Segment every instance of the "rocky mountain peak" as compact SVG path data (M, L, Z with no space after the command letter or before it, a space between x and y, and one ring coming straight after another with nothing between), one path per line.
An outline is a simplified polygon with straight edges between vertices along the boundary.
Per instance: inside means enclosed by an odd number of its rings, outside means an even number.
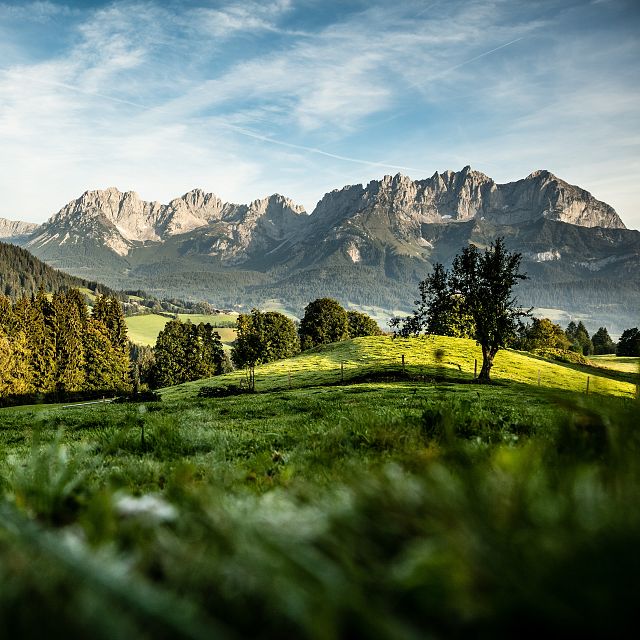
M511 224L545 218L583 226L596 226L624 228L623 223L612 208L596 199L589 193L565 182L546 170L535 171L523 180L500 185L483 173L466 166L458 172L447 170L425 180L415 181L401 174L371 181L364 189L361 184L328 193L318 204L311 217L317 225L321 219L329 227L346 219L377 211L379 215L388 216L392 227L403 236L420 234L420 225L426 223L463 221L476 218L488 220L496 224Z
M134 191L122 192L115 188L88 191L64 207L30 237L30 248L76 245L86 240L124 256L148 243L169 242L180 235L186 238L175 243L195 243L192 250L220 258L223 264L239 264L252 260L264 260L276 250L286 253L291 246L311 244L329 246L331 238L365 260L365 244L373 242L398 242L405 250L417 255L430 243L427 226L454 224L471 220L485 220L493 225L520 225L546 219L586 227L624 228L622 221L610 206L596 199L588 192L562 180L546 170L539 170L518 181L500 184L481 172L466 166L459 171L447 170L422 180L415 180L403 174L387 175L366 185L351 185L326 193L309 216L303 208L281 194L276 194L245 204L225 203L215 194L196 188L165 204L144 201Z
M0 218L0 238L7 239L13 239L27 236L34 232L40 225L36 223L9 220L4 218Z

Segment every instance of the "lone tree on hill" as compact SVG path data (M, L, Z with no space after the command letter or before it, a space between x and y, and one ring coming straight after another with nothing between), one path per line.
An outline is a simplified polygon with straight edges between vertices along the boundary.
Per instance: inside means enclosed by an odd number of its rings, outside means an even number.
M336 300L329 298L321 298L315 300L307 305L304 316L301 321L299 330L301 349L305 350L319 345L341 341L349 338L349 326L347 312Z
M403 319L394 318L391 323L396 335L416 335L422 332L452 335L463 326L482 348L483 362L478 381L489 382L495 354L514 337L521 324L520 318L530 317L530 310L526 311L520 308L512 294L512 290L519 280L525 279L526 275L520 272L521 254L507 252L503 238L498 238L482 254L474 244L466 247L454 258L451 271L447 272L442 265L436 263L433 273L420 283L421 301L415 302L418 306L413 315Z

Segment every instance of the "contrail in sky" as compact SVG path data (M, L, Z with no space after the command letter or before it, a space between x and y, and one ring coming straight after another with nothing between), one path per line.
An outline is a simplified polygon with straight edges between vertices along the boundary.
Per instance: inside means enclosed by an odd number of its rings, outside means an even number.
M440 78L449 73L473 62L498 51L524 39L524 36L523 36L501 45L490 50L482 53L474 57L459 63L440 72L426 79L425 82L412 82L409 86L420 88L422 88L430 81Z
M472 58L462 62L443 71L442 74L450 72L468 64L482 58L495 52L499 50L509 46L521 40L525 37L520 37L497 47L491 50L487 51Z
M249 138L271 144L307 152L347 162L356 163L376 167L383 167L399 170L421 172L423 169L370 161L332 153L319 148L291 143L264 135L220 120L215 120L215 124L222 128L227 129ZM161 107L154 107L104 94L83 89L70 84L53 81L45 80L10 70L0 68L0 72L4 74L36 83L59 88L89 96L98 98L148 111L167 112Z

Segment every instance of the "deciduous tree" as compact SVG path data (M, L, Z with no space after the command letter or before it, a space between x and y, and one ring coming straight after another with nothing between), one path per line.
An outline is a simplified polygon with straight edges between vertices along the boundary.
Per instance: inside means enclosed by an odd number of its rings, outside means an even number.
M470 245L454 258L451 270L448 274L442 265L436 265L433 273L421 283L421 300L416 303L418 307L412 316L396 321L396 334L405 335L405 325L409 327L411 333L439 331L450 335L453 331L451 323L468 327L471 335L482 348L483 364L478 378L479 382L488 382L496 353L513 339L520 324L520 318L529 316L530 312L520 308L511 293L519 280L525 279L526 275L520 272L521 254L507 251L503 239L499 238L481 253L475 245Z
M640 330L637 327L624 330L618 343L617 352L617 356L640 356Z
M382 331L375 320L367 314L356 311L347 311L348 323L349 337L354 338L368 336L376 336L383 335Z
M275 311L262 312L253 308L250 314L241 314L237 321L237 337L232 349L232 360L237 367L252 366L290 357L294 355L300 351L300 342L294 322L283 314Z
M347 312L336 300L329 298L319 298L308 304L305 308L305 313L301 321L299 332L302 351L318 345L336 342L348 339L349 335L349 328Z

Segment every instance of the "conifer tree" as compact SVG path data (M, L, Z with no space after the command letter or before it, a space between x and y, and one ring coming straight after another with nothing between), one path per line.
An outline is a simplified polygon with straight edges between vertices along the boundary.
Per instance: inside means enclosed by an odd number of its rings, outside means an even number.
M32 389L31 371L29 365L27 338L21 330L10 337L3 328L0 328L0 396L28 394Z
M101 322L90 318L86 326L83 342L85 363L84 367L85 375L84 389L95 391L130 391L129 381L128 354L125 361L111 343L108 330Z
M74 292L56 294L53 298L53 306L56 318L56 389L60 391L78 391L82 389L85 381L85 366L83 336L86 329L86 323L82 319L80 309L75 302Z
M53 391L55 387L56 360L55 327L55 315L52 305L41 286L34 298L27 306L26 331L28 346L30 367L32 372L34 391L42 393L47 393Z
M593 335L592 340L595 355L610 354L616 354L616 346L605 327L600 327L597 332Z
M127 336L127 326L120 302L115 295L105 296L97 296L91 317L91 322L100 324L105 331L112 348L110 351L114 375L114 389L122 390L130 387L129 373L130 369L129 350L129 342Z

